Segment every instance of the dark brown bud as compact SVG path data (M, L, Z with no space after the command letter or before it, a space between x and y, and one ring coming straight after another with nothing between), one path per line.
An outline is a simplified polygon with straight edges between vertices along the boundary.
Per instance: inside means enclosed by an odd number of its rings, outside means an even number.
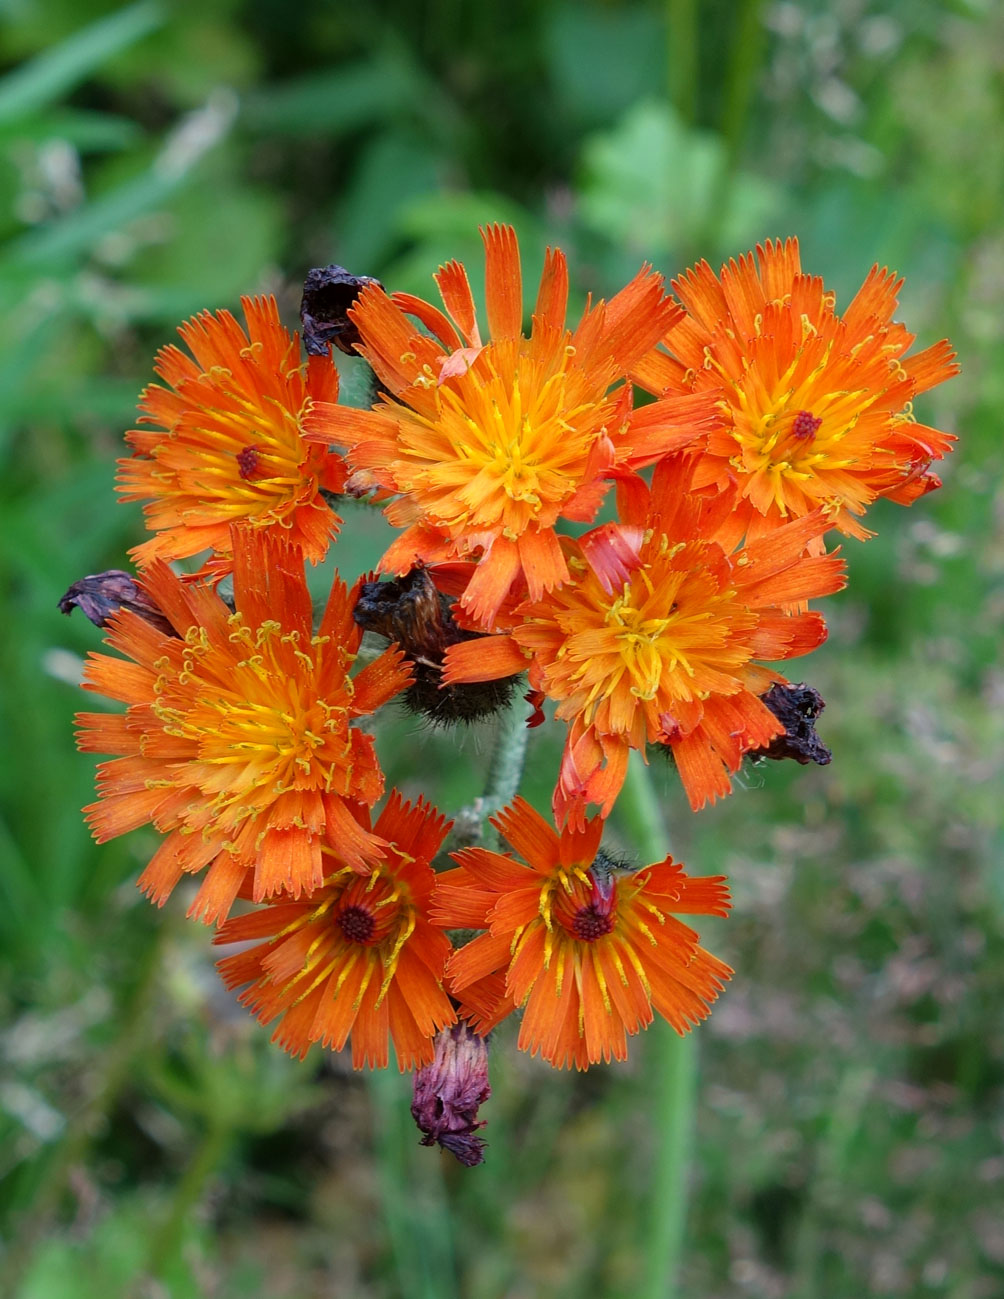
M420 1145L431 1146L437 1142L468 1168L484 1161L484 1141L474 1133L486 1124L477 1118L479 1107L492 1095L488 1077L487 1042L462 1020L456 1024L439 1032L435 1039L434 1061L416 1071L411 1113L423 1135Z
M382 288L379 281L370 276L353 276L344 268L334 264L321 268L312 268L306 276L300 311L304 345L310 355L326 355L330 343L349 355L355 355L355 349L360 340L359 333L347 314L363 288L370 283Z
M447 726L457 722L471 723L488 717L509 706L521 674L485 682L441 685L443 659L450 644L481 638L482 634L460 628L453 618L451 600L436 589L426 568L417 567L401 578L363 583L354 613L356 624L397 643L412 662L414 680L401 697L408 710L425 717L437 725Z
M99 574L86 576L73 584L60 599L58 606L61 612L68 615L76 606L98 627L105 627L112 615L122 609L130 610L168 636L178 636L175 628L145 590L126 571L110 570Z
M765 748L750 751L748 756L775 760L792 759L802 765L813 763L825 765L831 762L832 754L820 740L815 731L815 721L825 707L825 703L818 691L806 684L775 683L762 697L763 702L785 727L785 734L777 737Z

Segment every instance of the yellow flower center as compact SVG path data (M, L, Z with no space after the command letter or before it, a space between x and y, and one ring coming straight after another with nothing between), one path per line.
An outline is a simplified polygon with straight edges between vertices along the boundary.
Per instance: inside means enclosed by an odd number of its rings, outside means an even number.
M633 682L631 692L643 698L651 698L657 689L663 674L667 657L674 661L674 666L685 660L668 635L674 620L673 610L666 617L652 616L652 611L644 607L639 608L630 603L630 592L625 592L613 602L605 617L605 622L614 632L619 653L627 673Z
M206 522L280 515L307 495L316 494L323 450L307 446L301 439L300 422L303 412L293 412L276 404L266 406L250 402L234 385L226 384L234 409L204 408L188 417L196 427L179 440L177 436L158 445L154 454L160 468L169 471L174 480L173 492L199 501L199 513ZM211 376L221 387L230 374L215 372Z
M722 554L716 546L688 543L667 547L639 569L618 595L608 594L590 571L579 584L562 587L550 597L556 609L552 619L562 637L553 656L538 656L546 677L545 693L560 701L556 716L565 721L578 717L606 732L629 733L635 725L639 707L649 714L654 729L659 712L669 710L675 702L699 699L716 690L730 693L739 688L732 674L752 658L747 635L757 624L757 616L737 601L735 590L726 584ZM530 648L537 642L533 629L525 638ZM548 619L528 620L530 626L547 623Z
M588 379L573 363L574 351L566 346L551 365L525 354L514 353L513 345L487 345L467 372L438 386L436 416L428 418L398 406L405 457L394 465L399 490L415 495L425 514L457 535L468 529L492 528L515 539L532 523L550 527L586 476L588 456L614 408L605 398L607 375Z
M268 622L253 632L237 613L230 618L232 654L208 641L202 629L193 629L187 638L185 662L176 682L162 681L154 708L166 734L197 741L198 755L189 765L189 779L215 800L217 812L232 805L236 820L252 814L279 795L295 789L321 790L344 794L351 751L348 708L352 695L352 681L339 670L330 678L336 692L333 698L324 698L323 656L332 652L328 640L315 638L303 650L298 633L284 633L278 623ZM290 655L295 656L296 676L291 675Z
M775 508L782 517L801 515L820 504L843 503L860 506L870 499L868 491L860 491L848 473L878 454L870 438L863 438L858 428L860 418L880 394L865 388L841 388L846 379L835 374L831 346L817 350L814 364L807 364L802 352L797 351L785 370L771 380L758 365L751 365L738 380L731 380L716 366L724 381L733 418L732 437L738 449L729 462L745 481L744 492L762 513Z

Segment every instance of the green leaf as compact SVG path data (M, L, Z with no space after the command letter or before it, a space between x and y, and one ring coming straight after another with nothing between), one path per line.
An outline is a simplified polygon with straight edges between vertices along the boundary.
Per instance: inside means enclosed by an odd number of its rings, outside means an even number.
M294 79L247 97L244 108L244 120L255 129L297 135L313 135L322 130L346 132L375 121L387 120L423 102L424 84L412 63L388 51L374 58Z
M441 185L442 160L420 140L403 134L386 133L370 144L339 208L336 230L337 259L344 264L368 273L370 267L376 267L395 241L396 225L394 218L409 203L436 193ZM374 221L374 214L380 214L382 219Z
M697 250L712 257L721 249L744 249L768 232L773 213L780 208L780 194L772 184L743 172L727 172L727 152L723 141L713 133L685 128L668 104L652 101L634 106L612 130L588 137L582 151L581 218L593 230L640 258L669 254L687 259Z
M164 20L163 8L154 0L143 0L136 4L120 10L86 27L54 48L38 56L0 80L0 123L23 119L71 90L111 57L156 29Z
M77 109L54 109L25 120L17 119L0 124L0 139L14 139L36 143L59 139L66 141L83 153L99 152L123 149L142 139L142 132L136 123L120 116Z

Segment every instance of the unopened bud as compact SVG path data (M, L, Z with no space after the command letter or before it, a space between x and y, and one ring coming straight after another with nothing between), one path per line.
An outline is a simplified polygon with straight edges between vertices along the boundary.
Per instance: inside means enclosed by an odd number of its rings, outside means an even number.
M483 634L459 628L453 617L451 600L437 590L427 570L419 566L401 578L365 583L361 588L354 615L357 625L398 643L413 665L414 680L401 697L406 708L443 727L459 722L471 723L487 718L509 706L521 674L484 682L442 685L442 665L449 645L481 638Z

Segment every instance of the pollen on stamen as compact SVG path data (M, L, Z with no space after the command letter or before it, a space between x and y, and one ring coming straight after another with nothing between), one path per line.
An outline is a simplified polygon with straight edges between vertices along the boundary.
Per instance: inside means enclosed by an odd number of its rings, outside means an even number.
M814 437L822 422L822 418L814 416L810 411L802 410L796 414L791 427L791 433L796 439L804 441Z

